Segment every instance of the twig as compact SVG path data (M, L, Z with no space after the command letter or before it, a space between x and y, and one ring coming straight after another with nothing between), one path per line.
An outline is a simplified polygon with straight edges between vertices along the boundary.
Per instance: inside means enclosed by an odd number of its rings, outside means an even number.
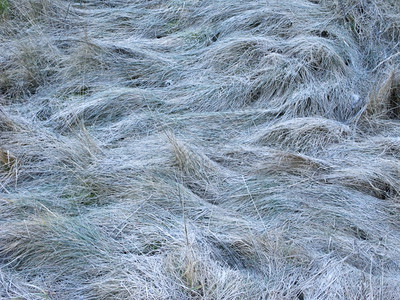
M265 230L266 228L266 226L263 219L262 218L260 213L253 198L248 186L243 175L242 174L242 178L246 188L248 194L253 204L258 216L264 227Z
M385 59L378 64L375 68L371 70L371 73L375 72L380 66L391 59L400 55L400 52L398 52L394 54Z

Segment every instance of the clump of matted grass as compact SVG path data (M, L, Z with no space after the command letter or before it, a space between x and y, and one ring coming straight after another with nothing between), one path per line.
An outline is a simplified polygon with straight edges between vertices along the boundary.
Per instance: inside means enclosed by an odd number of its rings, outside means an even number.
M228 175L218 164L212 161L203 154L199 153L185 145L170 134L168 134L168 139L172 144L177 167L180 172L177 176L182 176L183 183L189 187L194 193L199 195L204 198L210 198L210 202L218 194L218 190L221 186Z
M30 26L38 23L49 22L53 19L55 21L61 21L60 14L67 12L67 5L61 1L50 1L46 0L32 1L26 1L2 0L0 6L1 11L4 15L3 21L8 21L12 24L17 26L20 25ZM17 28L10 28L9 31L13 31Z
M351 136L351 128L342 123L327 119L321 118L294 118L283 122L279 122L273 125L265 127L257 131L253 139L256 144L260 144L268 146L273 146L296 151L317 151L330 145L344 141Z
M14 44L8 46L10 47L5 55L4 60L0 65L2 72L0 79L0 90L9 98L17 98L26 95L28 96L35 93L39 87L44 87L52 78L57 71L58 67L57 56L57 49L50 43L46 41L47 37L41 36L40 45L31 39L20 40ZM43 46L43 42L48 45Z
M379 118L386 118L397 119L400 117L400 113L399 109L400 105L399 101L400 95L400 84L398 71L392 69L385 77L384 79L379 82L377 87L372 90L367 104L365 108L364 116L368 118L368 117Z

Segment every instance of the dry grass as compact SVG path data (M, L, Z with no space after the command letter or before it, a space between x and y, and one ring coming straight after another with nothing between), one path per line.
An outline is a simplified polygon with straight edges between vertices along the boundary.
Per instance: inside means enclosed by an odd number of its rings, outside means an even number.
M400 292L400 137L400 70L400 4L394 0L352 0L216 1L206 0L96 1L0 0L0 299L391 299L397 299Z

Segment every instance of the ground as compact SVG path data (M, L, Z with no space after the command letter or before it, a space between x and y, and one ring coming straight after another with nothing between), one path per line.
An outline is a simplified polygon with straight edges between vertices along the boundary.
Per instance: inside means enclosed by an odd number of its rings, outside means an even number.
M397 299L400 292L400 71L400 2L393 0L280 0L243 1L235 0L132 0L78 1L56 0L0 0L0 299L391 299Z

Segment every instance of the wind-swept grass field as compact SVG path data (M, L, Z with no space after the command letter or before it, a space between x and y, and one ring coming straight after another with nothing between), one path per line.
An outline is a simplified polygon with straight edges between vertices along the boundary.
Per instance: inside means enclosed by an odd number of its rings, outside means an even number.
M0 0L0 299L299 299L400 299L400 1L394 0L148 0Z

